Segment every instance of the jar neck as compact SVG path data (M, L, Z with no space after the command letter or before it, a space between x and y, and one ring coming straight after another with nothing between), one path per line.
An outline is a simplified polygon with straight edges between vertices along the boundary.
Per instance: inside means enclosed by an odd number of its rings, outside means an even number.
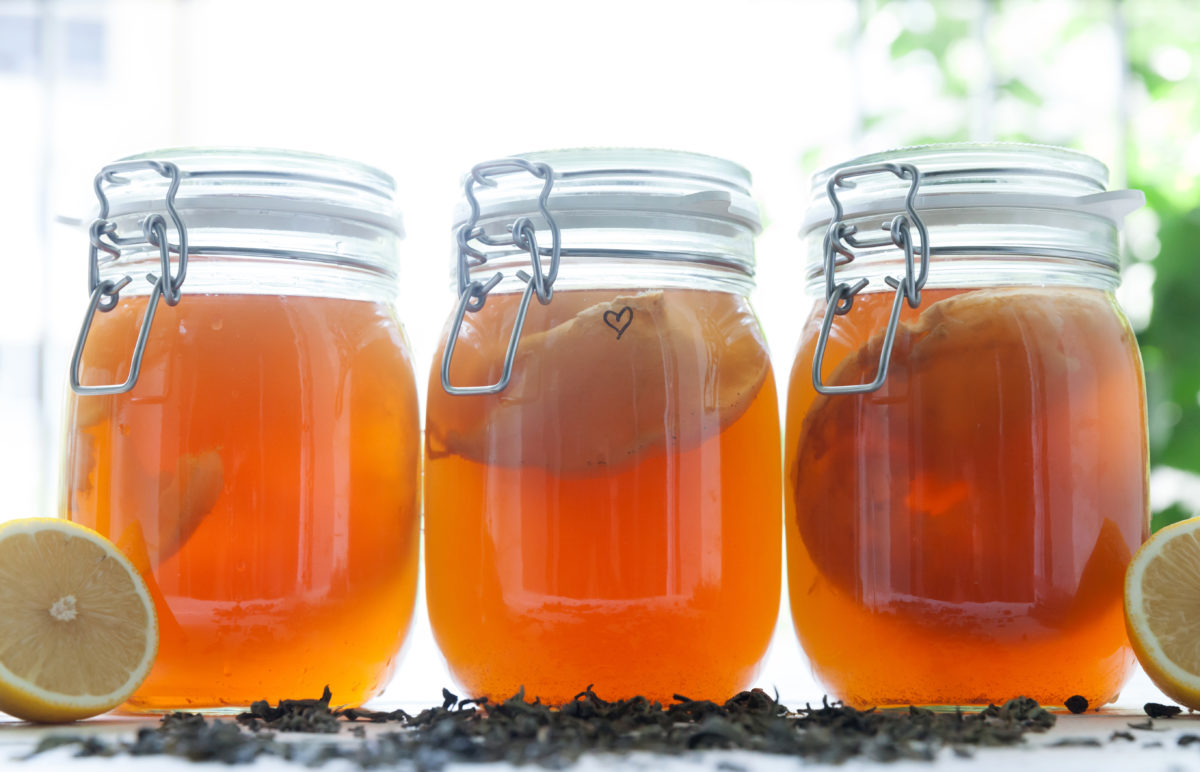
M560 265L554 287L563 289L661 287L710 289L745 294L754 288L754 231L744 225L716 218L640 212L602 213L573 212L565 216L554 214L561 233ZM485 282L499 271L504 277L496 291L522 291L526 283L516 275L518 270L532 271L530 254L510 244L489 249L486 263L470 268L470 279ZM499 242L510 234L511 221L495 217L480 223L486 238ZM544 222L534 217L543 269L547 269L551 254L550 237Z
M930 259L926 287L974 287L1020 285L1074 286L1113 290L1119 285L1118 229L1112 220L1083 213L995 207L972 209L932 210L921 213L929 235ZM870 282L863 291L893 290L883 282L885 277L902 278L906 272L902 251L892 244L856 250L854 259L835 268L835 282L852 284L864 278ZM824 230L811 230L805 238L807 291L823 296L825 289L824 252ZM864 238L875 238L884 219L877 215L846 220Z
M273 256L251 250L241 253L205 251L190 253L186 278L181 288L182 298L191 295L263 295L321 297L382 303L394 302L398 287L396 277L352 258L339 262L303 255ZM100 279L116 281L127 275L136 278L120 292L122 296L150 294L151 283L137 278L160 271L160 259L157 251L139 250L103 264L100 271Z
M747 295L755 288L753 278L742 271L693 261L665 259L657 255L632 253L619 257L608 255L575 255L563 257L558 275L553 285L553 290L611 289L626 290L656 288L697 289ZM524 261L489 261L486 265L472 270L471 279L485 282L499 270L504 277L491 292L522 292L527 283L516 275L518 270L530 271L527 255Z
M92 240L90 277L117 282L132 277L122 292L149 293L150 287L140 277L163 272L159 248L150 243L164 239L169 246L172 276L181 278L180 293L304 294L318 296L392 298L398 278L397 242L403 233L394 198L394 182L387 174L355 162L319 155L271 149L208 148L176 148L150 152L108 164L95 179L99 218L88 231Z

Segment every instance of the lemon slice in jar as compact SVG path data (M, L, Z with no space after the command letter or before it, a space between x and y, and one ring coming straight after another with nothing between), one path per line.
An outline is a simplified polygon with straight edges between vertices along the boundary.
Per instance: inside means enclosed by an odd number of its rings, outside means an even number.
M27 721L66 722L102 713L126 701L147 676L157 651L158 637L154 607L143 581L131 563L114 545L92 530L65 520L38 518L0 523L0 710Z
M1125 585L1125 616L1127 630L1137 658L1153 682L1170 698L1192 709L1200 709L1200 518L1194 518L1167 527L1154 534L1135 555L1127 571Z

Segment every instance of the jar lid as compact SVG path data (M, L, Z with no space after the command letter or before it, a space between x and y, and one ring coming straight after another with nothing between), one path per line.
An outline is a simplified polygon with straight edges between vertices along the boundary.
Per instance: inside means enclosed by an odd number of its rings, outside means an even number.
M1145 202L1140 190L1106 191L1108 173L1103 163L1081 153L1048 146L993 143L966 143L910 147L864 156L822 171L814 177L810 206L802 229L807 238L809 291L824 283L824 310L813 354L811 376L814 389L823 395L871 393L883 385L903 306L920 308L923 287L989 286L1016 283L1081 285L1111 290L1119 281L1118 231L1123 218ZM875 292L890 287L894 294L886 327L881 332L878 362L873 381L831 385L823 380L823 362L835 318L851 312L855 296L872 285Z
M756 234L762 230L760 212L750 194L751 176L746 169L730 161L708 155L670 150L639 148L577 148L532 152L515 156L530 162L548 164L555 174L549 206L561 228L572 228L574 215L598 214L677 215L723 220L745 226ZM496 186L476 188L481 221L497 218L535 217L542 181L525 173L495 174ZM469 220L471 207L461 200L454 212L455 230ZM669 226L669 220L649 221L640 218L638 227Z
M682 279L689 284L702 277L706 285L725 291L745 291L753 286L754 236L762 229L758 209L750 195L750 175L744 168L719 158L686 152L635 148L582 148L538 152L478 163L464 179L464 198L455 210L453 266L459 301L451 322L441 364L441 383L447 393L458 395L497 394L508 386L527 309L534 295L543 306L551 302L556 287L630 287L667 286ZM450 383L450 362L466 313L481 311L491 291L522 291L498 382L484 385L456 386Z
M136 233L138 220L149 214L166 212L167 180L151 167L136 168L136 162L170 163L179 168L179 185L173 204L188 231L189 255L251 256L316 261L357 267L395 277L399 265L393 241L403 237L402 221L395 202L395 182L383 171L354 161L318 154L266 148L188 147L150 151L120 159L114 166L126 165L132 169L98 177L96 187L108 204L107 218L117 224L118 232ZM148 243L122 251L122 259L155 249Z
M1118 226L1124 217L1144 204L1144 196L1140 190L1107 191L1108 169L1103 163L1085 154L1063 148L1044 145L1012 143L949 143L906 147L862 156L826 169L813 176L809 207L800 230L806 235L829 224L834 212L826 189L833 175L847 168L876 164L911 164L919 170L922 180L913 207L918 211L994 208L1051 210L1095 216ZM894 177L878 175L855 180L853 187L839 195L843 220L886 215L904 210L907 184L899 185Z

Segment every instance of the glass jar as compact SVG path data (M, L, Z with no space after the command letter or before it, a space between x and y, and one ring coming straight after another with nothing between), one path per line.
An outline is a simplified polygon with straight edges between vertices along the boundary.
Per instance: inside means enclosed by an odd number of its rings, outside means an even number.
M924 704L981 705L1023 695L1054 706L1079 693L1096 706L1114 700L1134 663L1123 626L1122 597L1125 568L1148 531L1148 461L1144 384L1136 340L1112 293L1118 284L1118 232L1121 219L1144 201L1140 191L1106 191L1106 167L1088 156L1056 148L1015 145L948 145L909 148L868 156L817 174L806 224L809 291L818 299L806 323L789 386L785 444L786 512L790 597L796 630L816 673L835 696L857 706Z
M147 153L108 166L95 178L101 217L92 225L92 299L72 364L61 494L64 515L113 539L141 571L155 600L160 628L160 653L149 677L126 707L132 710L239 708L259 699L319 695L328 684L336 704L357 705L383 690L410 624L417 580L419 437L418 403L409 349L392 303L397 284L397 242L401 234L392 178L372 168L329 157L271 150L176 149Z
M753 238L761 226L746 170L720 159L678 152L622 149L541 152L475 167L457 220L460 300L430 378L426 430L426 583L432 629L453 673L470 694L503 700L520 690L554 705L568 701L591 684L604 697L727 698L753 680L777 619L780 585L780 428L773 375L761 331L747 298L753 284Z

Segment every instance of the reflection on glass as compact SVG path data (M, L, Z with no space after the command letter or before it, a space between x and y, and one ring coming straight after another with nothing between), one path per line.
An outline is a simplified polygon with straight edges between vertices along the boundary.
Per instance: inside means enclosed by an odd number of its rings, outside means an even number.
M1115 698L1134 661L1123 628L1122 591L1125 567L1147 533L1147 459L1142 376L1134 337L1109 294L1096 289L1031 288L924 291L921 309L904 311L885 385L872 394L820 396L810 386L812 354L823 307L810 316L790 384L785 463L790 595L796 629L817 674L835 695L859 706L899 704L985 704L1022 694L1052 705L1078 693L1097 706ZM853 314L837 319L825 362L825 383L865 382L873 379L892 298L889 292L857 296Z
M112 538L144 574L155 600L162 638L155 668L127 707L139 710L247 705L255 699L318 695L327 683L340 704L357 705L383 689L411 619L417 573L417 404L411 364L399 325L388 305L326 298L189 294L176 308L160 304L138 383L129 395L70 397L62 494L67 516ZM97 317L83 360L83 383L123 381L146 298L123 297L115 310Z
M673 290L559 290L548 306L532 306L508 388L496 396L449 396L443 391L436 367L429 385L426 482L428 600L434 632L453 672L470 693L505 699L524 685L527 695L560 704L591 684L604 696L670 700L674 693L723 700L750 683L759 666L776 620L779 590L779 427L774 379L756 322L744 298L724 292ZM519 296L493 293L482 312L466 317L450 376L455 386L496 382Z

